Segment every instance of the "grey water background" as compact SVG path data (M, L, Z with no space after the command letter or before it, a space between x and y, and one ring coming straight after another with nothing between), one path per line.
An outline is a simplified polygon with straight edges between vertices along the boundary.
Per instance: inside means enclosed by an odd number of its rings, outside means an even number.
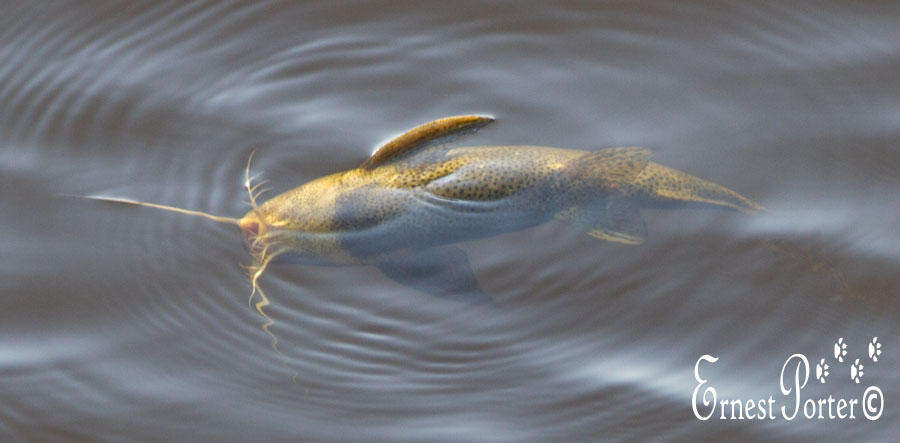
M694 438L897 440L900 406L898 314L900 310L900 6L895 2L253 2L5 2L0 17L0 435L9 440L328 440L504 440ZM254 169L279 193L322 175L358 166L381 141L425 121L460 113L492 113L498 121L460 144L532 144L588 149L634 144L654 149L654 160L730 187L771 209L759 215L697 210L645 210L650 236L640 247L598 242L559 222L466 244L482 288L499 301L499 309L466 306L401 287L370 267L274 266L262 281L282 356L271 349L259 315L248 306L247 253L235 228L156 210L101 204L70 195L113 195L236 216L247 210L242 173L248 155L256 150ZM827 384L811 379L802 396L859 398L869 384L883 390L886 404L879 421L857 420L696 420L691 410L694 362L705 353L720 359L702 370L721 398L790 400L779 393L778 374L793 352L830 363ZM849 362L834 361L831 345L840 336L866 367L860 385L849 381ZM866 343L876 335L885 347L877 364L866 357Z

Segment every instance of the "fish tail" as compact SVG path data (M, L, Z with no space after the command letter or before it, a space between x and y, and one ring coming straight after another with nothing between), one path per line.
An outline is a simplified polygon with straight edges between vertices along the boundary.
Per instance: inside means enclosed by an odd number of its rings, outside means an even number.
M634 193L653 204L659 205L693 203L702 206L716 207L733 209L745 213L754 213L760 211L766 211L764 207L728 188L683 172L650 162L647 166L636 178L632 184Z

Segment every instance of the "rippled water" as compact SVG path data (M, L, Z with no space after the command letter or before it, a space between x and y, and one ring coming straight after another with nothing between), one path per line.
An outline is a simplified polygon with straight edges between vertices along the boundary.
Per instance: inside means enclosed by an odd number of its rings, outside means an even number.
M296 439L502 440L693 437L897 439L897 419L900 265L900 9L895 2L771 3L610 2L576 6L567 2L417 2L264 2L264 4L91 2L6 4L0 22L0 435L18 439L202 439L235 440ZM400 286L371 267L276 266L263 278L281 354L272 351L259 314L248 306L247 255L234 228L150 209L127 208L71 197L106 194L237 216L247 209L241 185L246 158L256 150L255 168L280 192L327 173L356 167L379 142L419 123L460 113L492 113L498 122L465 140L466 144L534 144L586 149L632 144L654 149L654 161L718 182L760 202L772 212L754 216L702 210L645 211L651 236L640 247L594 242L560 222L465 244L483 289L501 302L497 309L461 305ZM698 421L691 410L694 362L704 353L721 359L703 370L724 398L780 397L778 375L787 356L798 352L833 363L830 383L811 381L803 395L859 397L865 386L879 385L886 395L884 414L879 420ZM832 342L841 336L867 365L861 385L850 383L847 363L832 360ZM877 364L867 358L864 345L876 335L886 350Z

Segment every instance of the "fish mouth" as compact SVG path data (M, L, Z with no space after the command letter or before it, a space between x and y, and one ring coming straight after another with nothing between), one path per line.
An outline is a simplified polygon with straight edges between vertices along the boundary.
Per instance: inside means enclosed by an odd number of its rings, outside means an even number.
M258 236L265 234L265 226L260 223L254 218L244 218L239 221L239 225L245 245L251 253L260 252L262 245L257 240Z

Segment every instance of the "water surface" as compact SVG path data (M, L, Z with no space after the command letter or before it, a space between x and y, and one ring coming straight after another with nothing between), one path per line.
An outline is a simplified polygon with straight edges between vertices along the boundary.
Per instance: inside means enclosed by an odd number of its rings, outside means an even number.
M575 5L568 2L329 2L205 3L90 2L3 5L0 33L0 436L36 440L262 440L266 439L525 440L669 437L896 440L898 378L900 262L900 9L894 2L612 2ZM486 310L436 298L399 285L369 267L275 266L263 279L282 356L271 349L259 315L248 306L247 254L235 229L170 213L87 202L70 195L115 195L235 216L247 211L241 176L248 155L255 150L255 167L278 193L325 174L358 166L382 140L425 121L461 113L492 113L498 120L464 144L533 144L593 150L621 145L653 148L654 161L724 184L772 210L756 217L721 211L645 211L650 237L639 247L597 242L559 222L464 245L483 289L499 300L502 310ZM704 353L721 358L704 372L725 397L756 398L778 393L778 373L789 354L830 358L832 342L841 336L867 364L861 385L850 383L848 363L834 363L829 384L813 383L805 394L859 396L868 384L884 389L887 407L879 421L698 421L690 410L694 362ZM865 345L875 335L886 349L877 364L865 357Z

